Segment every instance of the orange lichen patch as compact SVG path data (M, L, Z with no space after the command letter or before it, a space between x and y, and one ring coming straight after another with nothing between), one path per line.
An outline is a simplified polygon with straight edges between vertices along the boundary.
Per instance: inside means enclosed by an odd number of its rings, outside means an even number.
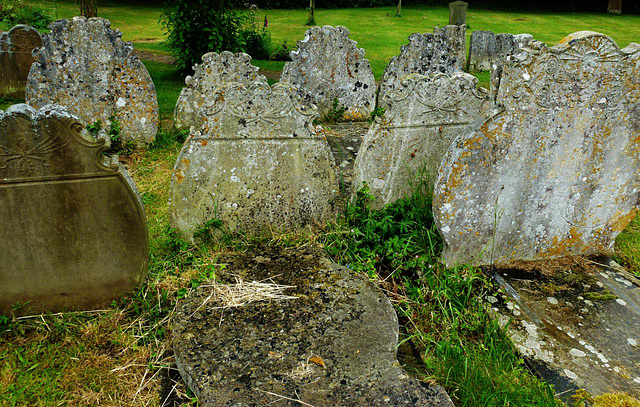
M189 166L190 162L189 160L185 158L186 159L182 159L181 162L184 163L185 167L185 168Z
M201 140L200 143L202 146L206 146L208 144L208 140L204 139L206 140Z
M573 249L585 247L583 240L582 232L579 232L577 227L574 226L569 229L569 236L560 240L558 236L554 236L549 248L540 252L540 257L555 257L568 254Z
M618 213L614 217L615 221L611 227L614 232L620 232L624 230L628 225L635 217L638 212L638 208L634 208L625 215L619 217Z
M177 183L182 183L183 179L185 178L181 170L177 170L175 174L176 180L179 182Z
M309 358L309 362L310 362L322 367L325 367L325 363L323 359L321 357L317 356L311 356L313 357Z
M480 133L476 133L474 137L464 140L463 145L465 148L470 149L478 149L480 148L482 144L483 138ZM486 125L486 122L481 129L481 130L484 134L485 131Z

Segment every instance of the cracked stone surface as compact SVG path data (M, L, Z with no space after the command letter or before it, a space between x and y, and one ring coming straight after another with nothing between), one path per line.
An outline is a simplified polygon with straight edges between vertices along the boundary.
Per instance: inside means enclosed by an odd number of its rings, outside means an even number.
M173 332L174 351L180 372L203 406L227 406L246 407L270 405L292 406L301 405L295 399L316 407L343 406L454 406L442 388L410 378L397 361L398 322L394 309L387 297L365 277L326 259L319 248L254 248L244 254L232 255L221 260L228 266L215 286L204 284L179 305ZM257 282L281 286L283 298L271 300L252 291ZM224 294L230 290L247 294L243 305L227 307Z
M303 40L298 41L298 49L290 52L292 61L285 63L281 77L281 81L287 82L294 86L305 102L315 104L321 117L326 115L332 108L333 103L336 98L339 106L345 106L344 119L359 120L368 118L370 113L375 108L375 98L376 86L370 63L365 57L365 50L357 47L357 43L348 37L349 33L347 28L340 26L322 26L308 29Z
M574 255L611 252L616 237L637 214L640 203L640 110L640 46L634 43L622 50L606 35L584 31L570 35L551 48L537 41L505 63L496 103L503 107L491 117L455 140L440 167L434 191L434 217L445 242L444 258L447 263L504 264L519 260L532 260Z
M194 75L185 77L186 87L183 88L177 101L174 116L174 124L177 129L189 129L193 126L197 130L202 126L207 110L215 103L207 98L215 93L216 89L229 83L236 82L248 86L253 82L259 82L266 85L268 80L258 73L259 68L251 64L251 56L245 53L233 53L226 51L219 54L214 52L207 53L202 56L202 63L194 65Z
M34 52L35 59L27 79L26 102L37 109L51 103L61 105L90 125L99 119L105 128L110 125L110 117L115 116L121 126L120 136L123 142L130 141L139 146L150 143L155 139L158 125L158 104L154 85L148 72L140 60L134 55L131 43L121 41L122 32L111 30L109 21L102 18L75 17L70 20L57 20L50 25L51 33L43 35L43 46Z
M170 194L170 214L172 224L188 239L209 220L216 218L223 220L228 228L257 234L272 229L293 229L324 223L334 215L333 203L339 189L332 155L326 140L312 123L317 116L316 107L304 105L291 85L281 83L270 86L255 81L248 88L239 83L229 84L217 89L209 98L216 103L208 110L204 125L198 130L193 129L181 151L174 168Z

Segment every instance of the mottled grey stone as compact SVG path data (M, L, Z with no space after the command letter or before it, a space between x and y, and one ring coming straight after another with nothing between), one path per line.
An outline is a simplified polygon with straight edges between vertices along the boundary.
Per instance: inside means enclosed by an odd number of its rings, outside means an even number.
M96 140L84 130L85 125L60 107L51 105L37 111L22 103L0 113L0 253L0 313L9 314L16 303L27 304L18 310L20 314L101 308L130 291L143 280L146 271L149 252L146 220L141 200L133 182L115 157L108 158L101 154L109 148L109 139L104 135Z
M471 36L469 49L468 68L469 71L477 71L490 70L496 66L501 67L506 58L517 53L519 49L528 45L532 40L531 34L516 34L502 33L497 35L490 31L474 31Z
M320 116L324 116L331 110L334 100L337 99L338 105L346 108L344 119L355 120L368 118L370 113L374 109L376 87L374 78L369 61L364 58L365 53L363 49L357 47L357 43L348 37L349 33L347 28L341 26L335 27L325 26L308 28L303 40L298 42L298 49L290 53L292 61L285 63L281 77L281 81L288 82L296 88L300 96L308 103L317 105Z
M448 25L441 28L436 26L434 29L434 34L442 34L446 36L450 43L455 54L457 58L460 62L461 66L465 66L466 58L466 25L462 24L463 25Z
M463 65L463 59L461 60L456 49L447 36L442 33L429 33L419 34L415 33L408 37L409 44L401 46L401 53L391 59L382 76L378 98L378 106L386 108L385 101L385 95L395 89L400 83L399 79L408 74L414 74L429 75L435 73L452 73L462 71Z
M31 65L34 61L32 51L36 48L42 46L42 39L39 33L35 28L25 25L17 25L7 32L2 33L0 37L0 96L22 98L24 98L25 94L26 81L28 76Z
M496 101L504 109L456 140L442 162L434 193L434 215L446 245L444 256L448 264L467 262L476 264L507 263L520 259L528 260L611 251L616 236L637 213L640 202L640 104L640 48L636 43L622 50L606 35L583 31L568 36L552 49L537 41L506 62Z
M449 3L450 12L449 19L449 25L462 25L466 24L466 14L468 6L468 3L461 1L456 1Z
M387 106L384 116L374 123L365 137L356 160L354 170L354 190L361 188L363 181L367 183L371 193L375 198L372 206L380 208L412 192L410 184L415 181L418 173L432 185L439 165L453 140L464 131L468 124L487 115L490 108L488 93L485 89L476 87L477 79L471 75L461 72L451 74L436 74L429 76L414 74L405 76L399 80L399 86L386 95L385 106Z
M334 163L326 139L317 134L312 122L317 116L316 107L302 104L294 88L282 82L271 87L256 81L248 87L238 83L229 84L217 89L210 99L215 102L209 109L203 127L198 130L193 129L177 160L172 178L170 211L172 224L187 238L208 220L218 217L230 228L256 233L270 229L298 228L304 225L322 223L330 217L332 210L330 203L338 192Z
M145 67L133 53L133 45L121 41L122 32L111 30L109 21L101 18L74 17L70 20L58 20L50 25L51 32L43 36L43 47L34 52L36 61L32 66L27 82L26 102L36 108L52 103L67 107L69 111L88 124L100 120L103 125L110 125L110 117L115 116L121 125L120 140L141 145L152 142L155 138L158 122L158 106L154 84Z
M224 406L253 407L271 405L288 406L311 405L316 407L405 406L454 406L442 388L410 378L395 359L398 340L398 320L390 300L364 276L330 262L319 248L252 248L243 254L223 258L226 268L215 284L201 286L179 305L172 335L176 363L183 377L204 407ZM262 297L250 285L257 283L285 286L281 294L290 298L272 299ZM240 292L241 287L245 299L240 306L232 306L223 300L222 294L228 291Z
M185 81L186 87L184 87L177 101L174 116L174 126L178 129L188 129L192 126L198 129L202 126L206 111L213 102L207 99L219 87L232 82L237 82L247 86L256 81L267 85L267 79L262 75L258 75L259 68L251 64L251 56L244 53L234 54L226 50L219 54L214 52L207 53L202 56L202 63L193 67L194 75L186 77Z

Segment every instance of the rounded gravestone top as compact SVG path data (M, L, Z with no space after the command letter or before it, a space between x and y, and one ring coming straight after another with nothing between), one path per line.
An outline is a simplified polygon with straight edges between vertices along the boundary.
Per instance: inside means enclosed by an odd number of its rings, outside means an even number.
M398 321L393 307L384 294L364 277L325 259L320 249L252 248L247 253L225 258L226 271L215 284L205 284L191 294L179 307L173 331L174 350L178 367L183 377L197 395L203 406L264 406L274 402L297 405L282 398L297 399L314 406L453 406L442 388L411 379L399 366L395 354L398 337Z

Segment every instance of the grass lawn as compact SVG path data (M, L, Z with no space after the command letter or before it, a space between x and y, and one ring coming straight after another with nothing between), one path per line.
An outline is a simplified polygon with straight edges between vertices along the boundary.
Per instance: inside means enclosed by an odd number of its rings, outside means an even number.
M99 405L162 405L166 399L193 406L198 404L178 376L172 354L170 335L173 311L178 301L215 272L216 258L222 252L247 249L247 239L238 235L200 245L185 244L169 227L167 202L171 172L185 135L162 125L156 142L148 150L133 152L128 170L136 182L146 208L151 240L149 275L141 289L104 310L93 313L72 313L17 319L0 317L0 406ZM314 236L276 236L261 241L267 244L321 242L335 259L354 265L374 278L386 277L387 288L398 292L398 313L403 326L403 338L413 342L425 361L420 375L445 386L459 406L557 406L550 388L530 374L503 331L489 318L480 297L496 287L476 268L445 269L436 259L441 246L432 224L428 194L422 193L378 212L368 210L364 199L347 208L342 219ZM448 22L448 9L403 8L403 18L394 18L395 8L316 10L317 23L347 26L360 47L364 47L378 79L388 61L413 32L431 32L434 25ZM552 44L573 31L588 29L611 35L621 46L640 41L640 16L614 16L602 14L561 14L501 13L484 10L469 10L468 21L472 30L489 29L498 32L529 32L536 38ZM134 42L136 49L166 53L159 19L161 6L132 6L111 2L100 2L99 13L124 33L123 39ZM152 61L144 61L156 85L161 120L170 119L184 80L170 65ZM271 38L277 45L285 40L290 44L304 37L306 14L305 10L267 10ZM640 276L640 220L638 216L617 240L618 259ZM75 0L26 0L46 8L54 17L67 18L77 14ZM275 61L254 61L262 69L281 70L283 63Z

